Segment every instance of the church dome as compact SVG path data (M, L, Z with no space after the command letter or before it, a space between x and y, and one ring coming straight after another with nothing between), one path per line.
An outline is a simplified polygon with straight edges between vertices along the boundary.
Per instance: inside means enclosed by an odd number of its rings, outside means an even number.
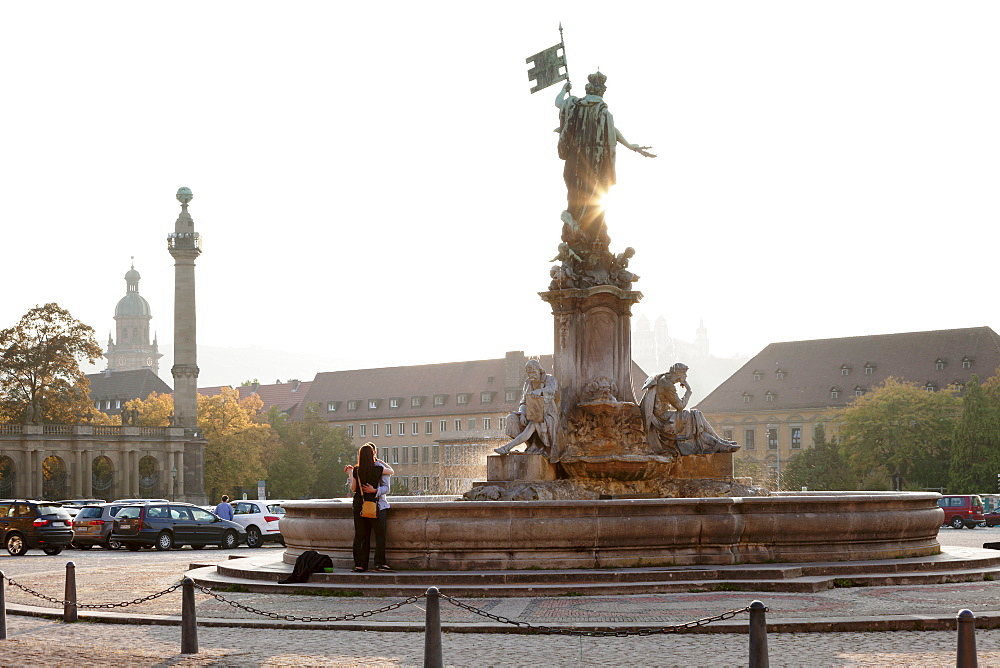
M125 275L125 279L127 283L133 283L138 282L141 278L139 272L135 270L133 266Z
M151 311L148 302L138 293L133 291L126 294L117 304L115 310L115 316L151 316Z

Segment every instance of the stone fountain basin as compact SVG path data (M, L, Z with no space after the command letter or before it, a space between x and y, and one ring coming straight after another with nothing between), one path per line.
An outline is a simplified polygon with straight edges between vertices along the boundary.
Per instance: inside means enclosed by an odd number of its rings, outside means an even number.
M581 568L610 568L718 564L870 560L924 556L940 552L936 536L944 517L934 492L809 492L776 494L770 497L477 502L394 502L388 518L387 561L397 569L478 570ZM330 555L336 567L352 567L353 511L349 501L302 501L282 504L286 511L280 526L286 545L284 561L291 564L306 549Z

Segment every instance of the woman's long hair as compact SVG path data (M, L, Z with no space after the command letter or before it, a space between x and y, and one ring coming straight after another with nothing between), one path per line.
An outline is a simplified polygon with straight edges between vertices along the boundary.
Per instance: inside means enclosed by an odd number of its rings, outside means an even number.
M364 444L359 450L356 468L360 482L371 481L374 473L376 454L375 444L369 442Z

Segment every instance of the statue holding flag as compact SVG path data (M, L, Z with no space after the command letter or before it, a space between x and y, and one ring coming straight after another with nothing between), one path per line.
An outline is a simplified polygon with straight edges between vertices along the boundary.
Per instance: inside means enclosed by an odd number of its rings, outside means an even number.
M579 226L586 241L592 243L596 242L605 247L609 244L601 200L615 182L615 167L616 147L619 143L646 157L656 157L645 150L651 147L630 144L616 127L603 97L606 90L606 76L599 71L588 76L585 97L580 98L568 95L572 85L567 81L554 102L560 110L558 155L565 161L564 178L568 193L568 210Z

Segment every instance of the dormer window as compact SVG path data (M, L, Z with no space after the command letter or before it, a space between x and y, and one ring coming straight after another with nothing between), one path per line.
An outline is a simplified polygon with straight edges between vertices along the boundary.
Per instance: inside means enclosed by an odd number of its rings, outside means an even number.
M411 408L420 408L422 405L424 397L420 396L411 397Z
M777 369L779 370L776 370L776 379L780 380L784 379L785 375L785 371L781 369Z
M330 412L335 412L338 410L340 402L328 402L327 407L327 411Z
M929 392L933 392L936 391L936 387L933 382L928 382L924 387L925 391Z
M970 369L972 365L973 360L965 356L962 360L962 368L965 369Z
M845 364L840 367L842 376L847 376L850 374L851 368L849 365Z
M866 363L864 367L865 371L865 375L869 376L873 375L874 369L875 369L875 365L871 363Z
M390 408L399 408L400 404L400 399L396 398L392 398L394 399L390 399Z
M945 368L945 361L941 358L939 358L935 360L935 370L944 370Z
M433 406L443 406L445 402L446 395L438 394L440 395L434 395L433 402Z
M352 400L348 402L348 406L347 410L350 411L356 411L358 407L358 401L356 400Z
M482 404L492 403L495 393L487 391L488 392L481 392L481 397L480 399Z
M962 381L956 380L951 383L950 387L951 387L960 392L964 391L965 385Z
M839 397L839 389L835 387L830 389L830 398L833 399L838 399Z
M370 399L369 401L368 399L368 406L369 410L373 410L378 408L378 400L374 399Z
M773 392L769 391L765 394L765 401L768 402L772 402L775 396L776 396Z
M854 390L854 394L856 397L860 397L864 395L865 394L865 390L864 388L860 386L856 386Z
M469 393L459 393L456 400L458 405L467 405L469 401Z
M505 393L505 401L508 403L516 402L519 398L518 392L513 390L507 390Z
M754 371L753 374L754 381L759 381L762 379L763 373L759 371Z
M742 396L743 396L743 403L750 403L752 398L751 394L745 392Z

